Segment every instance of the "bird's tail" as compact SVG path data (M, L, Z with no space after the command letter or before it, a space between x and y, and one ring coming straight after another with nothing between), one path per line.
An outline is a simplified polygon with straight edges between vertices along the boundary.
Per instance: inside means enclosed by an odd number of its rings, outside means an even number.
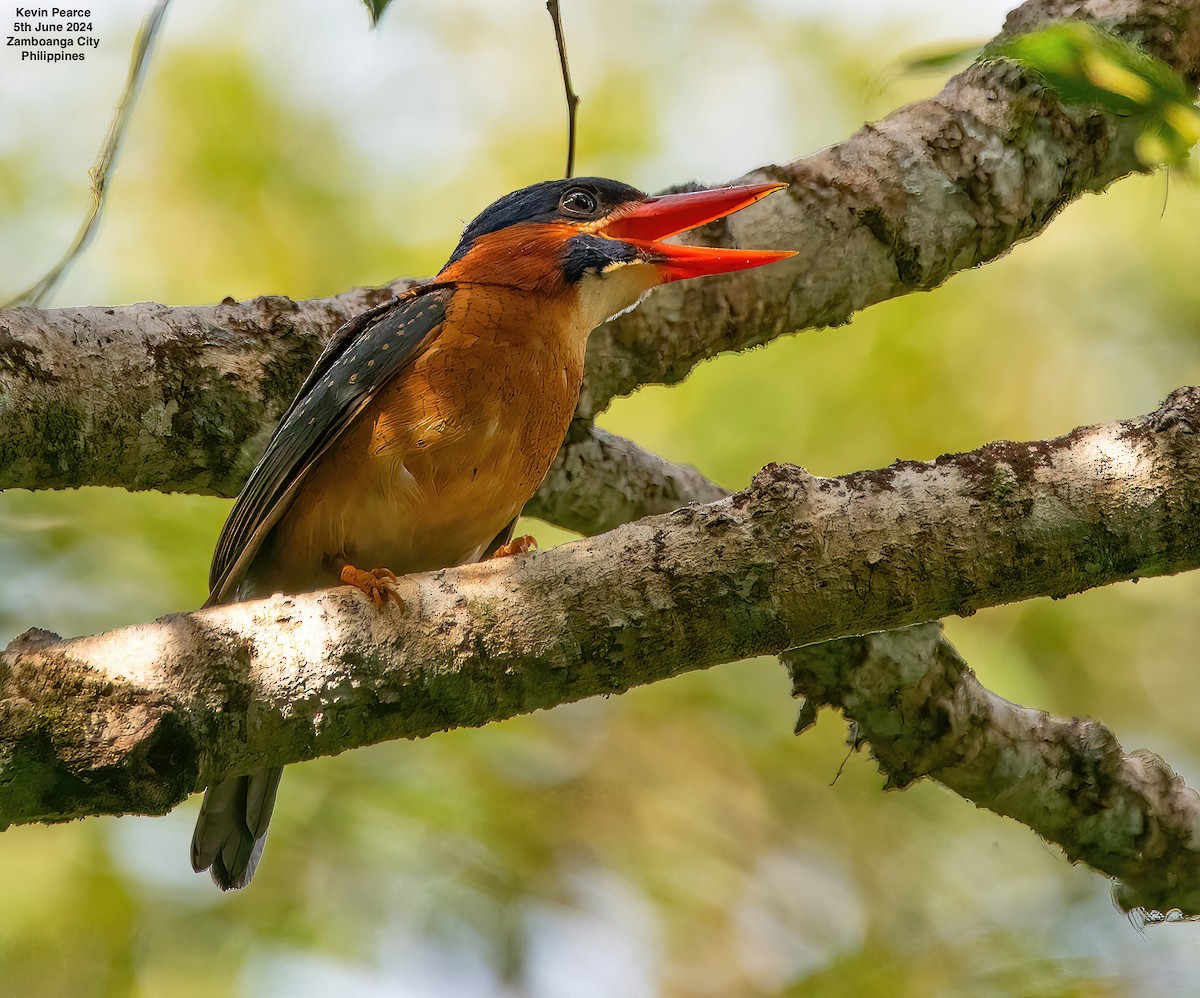
M191 860L195 872L209 869L213 880L223 891L245 887L252 877L261 857L282 771L281 767L257 771L213 784L205 792L191 845Z

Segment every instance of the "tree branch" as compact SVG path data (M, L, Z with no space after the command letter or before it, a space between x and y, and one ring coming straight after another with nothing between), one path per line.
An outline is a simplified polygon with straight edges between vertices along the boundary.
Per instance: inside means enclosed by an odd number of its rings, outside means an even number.
M730 494L692 467L677 465L645 450L630 440L609 433L584 420L576 420L542 487L523 512L585 535L594 535L648 515L667 513L689 503L713 502Z
M15 641L0 662L0 823L67 819L88 814L166 811L196 787L230 773L341 752L360 745L489 721L598 694L609 694L699 668L817 641L917 622L1038 595L1062 595L1124 579L1200 568L1200 389L1181 389L1150 417L1080 429L1055 440L1025 444L998 442L974 452L824 480L793 467L768 466L745 491L710 505L689 507L533 556L408 577L397 584L409 611L381 613L347 590L230 605L66 642L37 631Z
M353 315L382 302L415 282L400 281L381 289L354 289L338 297L300 302L267 295L242 304L229 299L217 306L165 306L147 302L127 306L40 310L24 308L0 309L0 488L53 488L101 485L231 496L237 494L276 420L290 402L319 353L324 339Z
M1115 895L1123 909L1142 908L1200 914L1200 797L1157 756L1144 750L1126 754L1111 731L1093 720L1061 718L1014 704L984 689L935 623L792 650L783 655L799 694L809 697L801 716L807 720L819 705L836 705L855 722L887 778L888 789L902 788L927 775L978 805L1015 819L1063 848L1071 862L1082 862L1123 882Z
M677 382L705 357L762 343L791 330L839 324L870 303L939 285L952 274L996 258L1016 243L1039 233L1063 205L1143 167L1134 153L1137 123L1086 109L1066 109L1022 71L1007 62L974 66L951 80L939 96L903 108L838 145L784 167L762 167L742 180L783 179L793 184L788 196L772 199L700 233L709 242L798 246L801 256L780 266L664 288L638 309L593 333L580 416L588 419L616 396L649 382ZM132 306L50 310L0 309L0 487L47 488L100 484L231 495L237 492L271 426L286 406L324 341L347 317L412 282L397 281L391 287L302 302L273 297L207 307ZM1030 0L1008 18L1007 31L1027 31L1064 16L1096 20L1142 45L1193 81L1200 79L1200 5L1193 0Z

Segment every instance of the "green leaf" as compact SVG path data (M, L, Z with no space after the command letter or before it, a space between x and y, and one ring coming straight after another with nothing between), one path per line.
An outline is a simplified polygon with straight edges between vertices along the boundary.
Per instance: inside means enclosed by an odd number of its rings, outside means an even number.
M1136 149L1144 164L1182 164L1200 138L1200 110L1195 106L1196 93L1174 69L1130 43L1089 23L1070 20L990 46L984 55L1008 58L1036 72L1064 103L1098 107L1110 113L1138 118L1143 128Z
M392 0L363 0L370 14L372 21L372 26L377 26L384 11Z

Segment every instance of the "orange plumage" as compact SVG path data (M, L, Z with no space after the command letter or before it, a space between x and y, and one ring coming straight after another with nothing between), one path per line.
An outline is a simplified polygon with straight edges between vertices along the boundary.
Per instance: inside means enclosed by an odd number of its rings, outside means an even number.
M255 577L259 590L297 591L331 584L343 562L362 567L384 566L403 575L477 560L492 540L514 520L542 481L567 431L582 379L585 337L562 335L564 321L555 321L554 312L567 312L570 294L564 289L558 300L489 285L464 285L452 298L437 340L374 397L339 439L339 443L308 475L259 560L266 568Z

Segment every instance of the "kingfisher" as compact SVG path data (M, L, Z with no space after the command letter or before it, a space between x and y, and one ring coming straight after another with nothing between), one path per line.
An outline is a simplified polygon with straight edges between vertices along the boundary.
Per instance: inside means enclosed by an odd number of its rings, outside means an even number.
M544 478L568 431L579 396L589 332L667 282L755 267L793 256L789 251L697 247L662 240L733 213L786 186L769 183L652 196L618 181L590 177L537 183L496 200L467 226L455 250L435 278L351 319L334 334L276 428L221 531L210 570L208 606L286 593L303 593L341 583L359 590L382 611L405 609L388 584L398 576L529 552L533 537L513 537L517 518ZM192 843L191 864L225 890L246 886L260 860L282 770L275 766L224 779L206 788Z

